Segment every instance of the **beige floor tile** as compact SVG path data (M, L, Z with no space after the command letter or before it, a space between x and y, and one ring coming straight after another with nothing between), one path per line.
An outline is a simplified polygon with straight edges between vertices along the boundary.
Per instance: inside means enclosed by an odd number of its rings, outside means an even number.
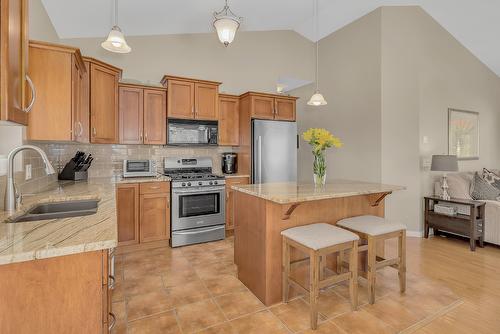
M351 306L350 301L346 299L338 294L332 289L328 289L328 290L320 292L320 296L318 302L318 308L319 312L327 318L331 318L351 311ZM307 303L309 303L309 297L304 295L303 300Z
M310 309L308 304L303 300L299 298L292 301L286 304L279 304L268 309L281 320L288 328L294 332L310 329ZM318 322L326 320L320 313L318 316Z
M368 334L366 333L375 334L391 334L396 333L396 330L392 328L381 320L372 315L368 312L361 309L361 310L344 314L330 320L334 324L347 333L352 334Z
M367 283L360 279L358 282L358 305L363 305L368 303L368 290L366 284ZM349 289L349 285L347 282L343 282L333 288L333 290L347 300L350 298Z
M400 331L423 319L424 317L422 313L418 309L406 307L403 303L394 299L392 295L388 295L385 297L377 299L376 303L372 305L368 304L362 307L363 309L392 327L398 331Z
M176 309L177 315L181 329L182 329L183 333L190 333L224 322L226 319L218 307L213 300L209 299L182 306Z
M162 274L163 280L165 287L172 287L182 285L191 282L200 280L199 279L195 271L190 267L185 268L174 268L168 270Z
M221 324L196 332L198 333L196 334L239 334L231 325L230 323L226 322Z
M202 281L198 280L181 285L170 288L167 289L170 298L174 306L179 306L196 302L206 299L210 298L210 294L205 286Z
M163 289L163 284L161 276L157 275L151 275L147 274L142 277L138 277L134 279L125 279L123 283L124 285L124 292L125 296L130 296L143 293L146 293Z
M215 299L216 302L220 307L227 319L231 320L244 315L262 310L265 308L265 305L256 297L249 291L244 291L223 295L216 298Z
M128 323L128 334L159 334L157 333L168 334L181 333L180 329L177 323L176 317L174 311L170 311L165 313L150 317L144 318Z
M195 266L201 264L208 264L220 261L220 260L213 252L209 251L207 252L203 252L187 254L184 254L184 257L189 261L192 266Z
M193 266L198 276L203 279L207 279L224 275L229 275L236 276L236 272L237 268L233 261L224 261L220 262L204 264L198 264Z
M225 275L214 278L204 280L205 285L213 296L217 296L225 294L237 292L241 291L245 291L246 289L245 285L235 277L230 275Z
M236 333L247 334L272 334L289 333L289 332L281 321L280 321L268 311L266 310L246 316L233 320L230 323L232 327Z
M173 309L173 299L168 295L166 291L162 290L158 290L153 292L142 294L137 295L127 298L127 303L128 321L132 321L143 317L167 311Z
M310 329L300 332L300 334L345 334L345 332L343 331L338 327L334 324L330 322L325 322L323 323L318 325L318 326L317 330L314 330ZM368 334L372 334L374 333L370 333Z

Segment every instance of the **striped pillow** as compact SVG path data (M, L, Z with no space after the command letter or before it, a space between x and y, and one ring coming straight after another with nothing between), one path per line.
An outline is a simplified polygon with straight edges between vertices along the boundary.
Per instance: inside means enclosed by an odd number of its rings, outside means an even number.
M493 186L480 176L478 172L476 172L472 181L470 190L471 192L470 194L473 199L478 200L500 200L500 189L498 189Z
M496 188L500 190L500 176L489 170L485 168L483 168L483 171L482 178L486 181L491 185Z

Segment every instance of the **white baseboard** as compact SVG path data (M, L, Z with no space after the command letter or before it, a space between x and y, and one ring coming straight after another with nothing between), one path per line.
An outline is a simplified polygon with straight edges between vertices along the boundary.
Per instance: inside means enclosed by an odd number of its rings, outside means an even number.
M407 230L406 233L407 236L410 237L423 237L423 231L411 231Z

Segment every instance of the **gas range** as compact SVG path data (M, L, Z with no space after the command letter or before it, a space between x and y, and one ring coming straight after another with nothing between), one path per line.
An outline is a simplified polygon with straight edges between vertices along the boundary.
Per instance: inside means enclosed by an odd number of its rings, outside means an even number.
M172 187L196 187L219 186L225 184L225 177L218 175L212 173L212 162L211 158L205 157L200 158L164 158L164 169L163 173L165 176L170 177L172 181L171 183Z

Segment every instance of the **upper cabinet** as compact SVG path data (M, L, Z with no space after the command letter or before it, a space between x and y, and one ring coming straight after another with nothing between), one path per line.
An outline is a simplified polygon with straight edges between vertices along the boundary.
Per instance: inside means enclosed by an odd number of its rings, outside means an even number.
M258 119L289 121L296 121L296 97L287 96L270 94L253 92L248 92L239 97L244 100L249 105L251 118Z
M29 48L29 76L37 89L37 98L29 114L29 124L27 128L27 139L32 140L44 140L88 142L89 136L89 128L88 87L88 73L79 50L72 47L36 41L30 41Z
M240 97L226 94L219 94L219 137L218 144L224 146L239 146L239 98Z
M167 114L168 118L188 119L209 120L218 120L219 114L218 91L218 87L221 83L220 82L206 81L179 77L171 76L164 76L161 82L167 89Z
M166 144L166 92L165 88L153 87L138 85L119 83L119 115L120 143L125 144L151 144L162 145Z
M118 143L119 137L118 83L121 76L121 70L113 66L92 58L84 58L85 61L89 63L90 85L90 117L91 139L91 143Z
M1 0L0 5L0 116L0 121L8 121L24 125L28 125L28 114L35 98L34 87L27 76L28 56L28 4L27 0Z

